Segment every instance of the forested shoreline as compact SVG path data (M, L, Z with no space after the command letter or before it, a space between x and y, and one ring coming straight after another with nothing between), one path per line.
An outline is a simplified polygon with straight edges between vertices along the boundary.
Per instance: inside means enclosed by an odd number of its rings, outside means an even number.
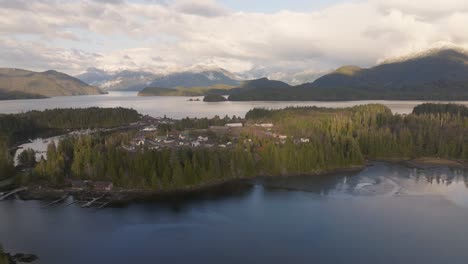
M24 152L21 156L21 166L29 169L20 173L17 178L21 185L34 185L49 186L53 188L66 188L71 180L110 181L120 190L144 190L167 191L194 187L216 182L266 175L287 175L316 174L340 169L364 166L367 160L390 159L412 159L424 157L459 160L468 160L468 119L466 106L427 104L416 107L413 113L409 115L392 114L388 108L382 105L374 104L341 109L310 107L289 108L278 110L255 109L248 112L244 121L246 125L238 136L232 139L232 148L199 148L189 147L158 149L152 149L142 146L135 151L128 152L123 146L128 143L128 134L124 133L100 134L66 137L58 145L50 144L47 150L47 159L43 159L36 163L33 158L33 153ZM169 128L183 131L189 127L206 127L212 124L223 124L229 121L239 121L239 118L219 119L179 120ZM0 152L0 170L14 172L11 155L5 150ZM105 123L106 126L124 123L137 117L133 112L127 118L117 119L116 123ZM275 124L273 129L259 129L254 124L269 123ZM88 120L99 120L89 116Z

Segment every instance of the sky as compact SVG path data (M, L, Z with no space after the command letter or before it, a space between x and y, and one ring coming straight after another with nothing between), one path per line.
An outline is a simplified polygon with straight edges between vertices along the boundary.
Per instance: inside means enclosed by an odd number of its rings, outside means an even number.
M221 67L235 73L249 73L280 78L286 75L321 73L345 65L371 66L388 59L441 47L468 47L468 1L464 0L320 0L101 0L75 1L71 0L0 0L0 67L12 67L40 71L52 69L75 75L91 67L112 71L127 69L166 73L186 70L196 66Z

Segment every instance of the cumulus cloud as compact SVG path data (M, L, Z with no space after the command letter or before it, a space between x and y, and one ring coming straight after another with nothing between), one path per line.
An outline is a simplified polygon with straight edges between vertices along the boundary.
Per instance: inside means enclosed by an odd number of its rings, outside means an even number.
M360 66L369 66L388 58L439 46L451 45L468 47L468 2L463 0L446 0L442 6L437 0L363 0L337 3L313 12L294 12L285 10L272 13L242 12L226 8L214 0L161 0L157 1L103 0L72 1L68 0L41 0L37 1L15 0L0 0L0 67L21 67L33 69L47 69L52 68L73 74L91 66L112 70L121 69L143 69L161 73L175 71L197 65L216 65L235 72L257 71L270 76L280 76L284 73L321 72L345 64L356 64Z

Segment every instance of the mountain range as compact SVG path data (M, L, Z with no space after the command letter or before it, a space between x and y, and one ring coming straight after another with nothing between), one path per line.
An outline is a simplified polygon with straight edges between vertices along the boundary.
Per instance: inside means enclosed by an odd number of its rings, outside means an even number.
M108 72L94 68L90 68L85 72L76 76L79 79L89 84L97 86L106 91L141 91L146 87L154 88L181 89L207 88L209 87L213 88L226 87L232 88L238 86L240 82L239 78L233 74L221 68L195 67L185 71L166 74L165 75L152 73L143 71L126 71Z
M263 82L258 86L243 90L239 90L230 96L229 100L237 101L274 100L296 100L300 101L311 100L443 100L468 100L468 56L465 51L454 49L438 49L398 60L388 61L370 68L362 68L355 66L343 66L334 71L319 78L313 82L295 86L276 87L276 83L267 84Z
M52 70L41 72L35 72L26 70L10 68L0 68L0 100L13 99L21 99L42 98L59 96L88 95L102 94L104 92L97 88L89 85L71 76Z
M114 72L108 72L100 69L94 68L88 68L86 71L76 76L75 77L88 84L99 87L103 90L108 91L139 91L148 86L157 78L161 76L150 72L142 71L135 71L125 70Z
M438 49L382 63L370 68L363 68L356 66L344 66L320 77L312 82L296 85L291 85L285 82L263 78L245 81L240 77L220 68L212 67L196 67L180 72L163 75L142 71L128 71L108 72L95 68L91 68L76 77L80 79L55 71L35 72L26 70L6 68L0 69L0 99L39 98L47 97L92 94L99 94L111 90L120 90L141 91L140 95L146 96L163 95L189 96L210 94L229 95L229 100L238 101L275 100L295 100L299 101L320 100L468 100L468 55L464 50L454 49Z

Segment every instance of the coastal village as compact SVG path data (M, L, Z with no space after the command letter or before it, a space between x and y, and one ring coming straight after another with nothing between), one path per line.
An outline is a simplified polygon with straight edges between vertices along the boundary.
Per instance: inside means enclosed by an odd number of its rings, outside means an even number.
M186 147L195 148L230 148L240 142L247 143L253 141L250 137L241 135L254 135L258 137L266 137L275 138L279 144L285 144L289 137L296 144L310 143L310 139L306 138L293 138L287 135L282 134L275 131L273 123L259 123L233 122L227 123L223 126L210 126L206 129L187 129L180 131L176 130L170 131L165 131L159 127L165 125L174 125L175 120L164 118L146 118L140 129L128 144L121 147L130 152L137 151L138 149L145 148L153 150L157 150L167 148L182 148Z
M156 150L186 148L212 148L227 149L232 148L240 143L246 145L252 145L254 137L259 138L266 137L275 139L276 144L284 144L289 140L296 144L306 144L311 141L307 138L296 138L278 132L279 128L275 127L274 123L253 123L247 122L243 119L236 119L235 122L224 122L224 125L213 125L203 129L193 128L175 129L177 122L182 121L164 117L159 117L155 118L148 116L144 116L137 122L118 127L103 129L90 129L75 131L69 131L68 135L75 136L91 135L97 133L121 133L124 135L129 135L130 138L122 143L121 148L129 152L136 152L142 150ZM104 181L78 180L69 180L67 192L74 193L88 192L103 193L116 191L112 182ZM40 149L35 149L36 153L36 159L47 159L46 153L47 145L53 142L57 144L58 140L64 136L53 137L55 138L43 139L38 139L31 145L42 145ZM19 147L18 152L24 147Z

